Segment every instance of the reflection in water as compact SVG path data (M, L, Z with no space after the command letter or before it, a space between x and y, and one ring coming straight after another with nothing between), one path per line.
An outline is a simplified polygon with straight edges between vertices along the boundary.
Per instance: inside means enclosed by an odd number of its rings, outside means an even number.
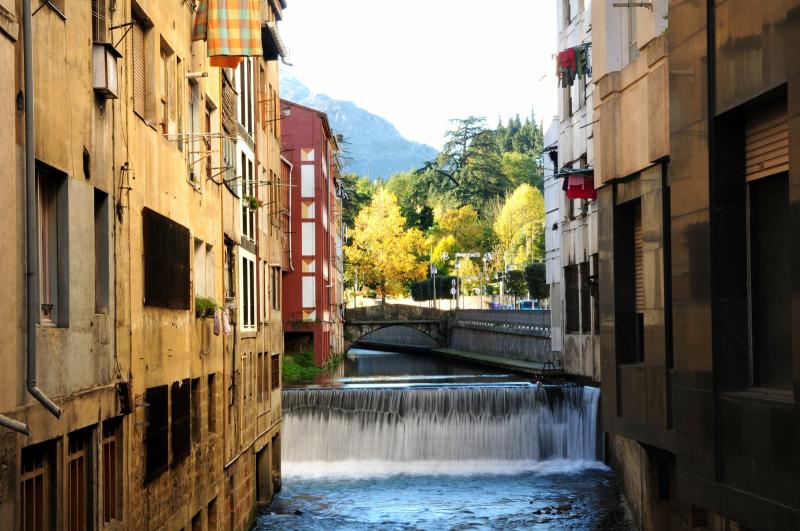
M627 529L631 526L620 492L608 468L594 460L598 390L590 388L531 385L518 376L425 355L353 351L336 376L319 379L304 389L285 389L282 458L284 486L268 510L258 516L256 529L549 529L554 528Z

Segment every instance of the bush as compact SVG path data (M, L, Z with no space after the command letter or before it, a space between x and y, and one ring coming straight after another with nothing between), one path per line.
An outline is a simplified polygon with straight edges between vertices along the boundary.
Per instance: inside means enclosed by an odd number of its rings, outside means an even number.
M218 306L216 302L211 298L198 296L195 300L195 312L196 318L209 317L213 317L214 313Z
M297 353L284 355L282 371L284 384L288 384L310 380L322 372L322 369L315 365L312 352L301 352Z
M433 299L433 278L412 282L410 288L412 299L416 301L428 301ZM438 299L447 299L452 298L450 291L452 287L452 282L458 277L450 276L436 276L436 294Z
M546 269L544 263L532 263L525 268L525 278L530 296L534 299L545 299L549 297L549 287L546 282Z

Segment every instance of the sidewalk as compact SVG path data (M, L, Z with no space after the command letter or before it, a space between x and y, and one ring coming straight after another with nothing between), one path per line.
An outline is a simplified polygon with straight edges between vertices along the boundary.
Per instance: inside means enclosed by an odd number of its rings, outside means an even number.
M559 375L563 374L562 369L553 368L551 364L547 363L513 359L487 354L470 352L448 348L433 348L431 351L445 356L499 368L507 369L530 374L541 375Z

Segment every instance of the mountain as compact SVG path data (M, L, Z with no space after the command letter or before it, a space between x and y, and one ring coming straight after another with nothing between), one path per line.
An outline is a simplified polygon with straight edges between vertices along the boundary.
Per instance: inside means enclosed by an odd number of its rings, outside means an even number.
M427 145L406 140L390 122L357 106L351 102L334 99L322 94L314 94L297 79L282 72L281 77L281 98L327 113L332 130L344 136L343 149L344 171L368 176L372 180L382 177L386 178L395 173L422 167L425 161L433 159L439 153L435 149Z

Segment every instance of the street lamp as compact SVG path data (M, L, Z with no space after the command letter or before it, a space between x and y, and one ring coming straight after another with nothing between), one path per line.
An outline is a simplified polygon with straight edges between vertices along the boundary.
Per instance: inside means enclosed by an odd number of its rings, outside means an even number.
M432 277L433 287L433 301L434 307L438 309L438 305L436 287L436 280L437 268L435 264L431 262L430 268L430 272Z
M456 284L456 309L460 308L459 307L460 289L460 261L457 256L455 264L456 276L457 279Z

